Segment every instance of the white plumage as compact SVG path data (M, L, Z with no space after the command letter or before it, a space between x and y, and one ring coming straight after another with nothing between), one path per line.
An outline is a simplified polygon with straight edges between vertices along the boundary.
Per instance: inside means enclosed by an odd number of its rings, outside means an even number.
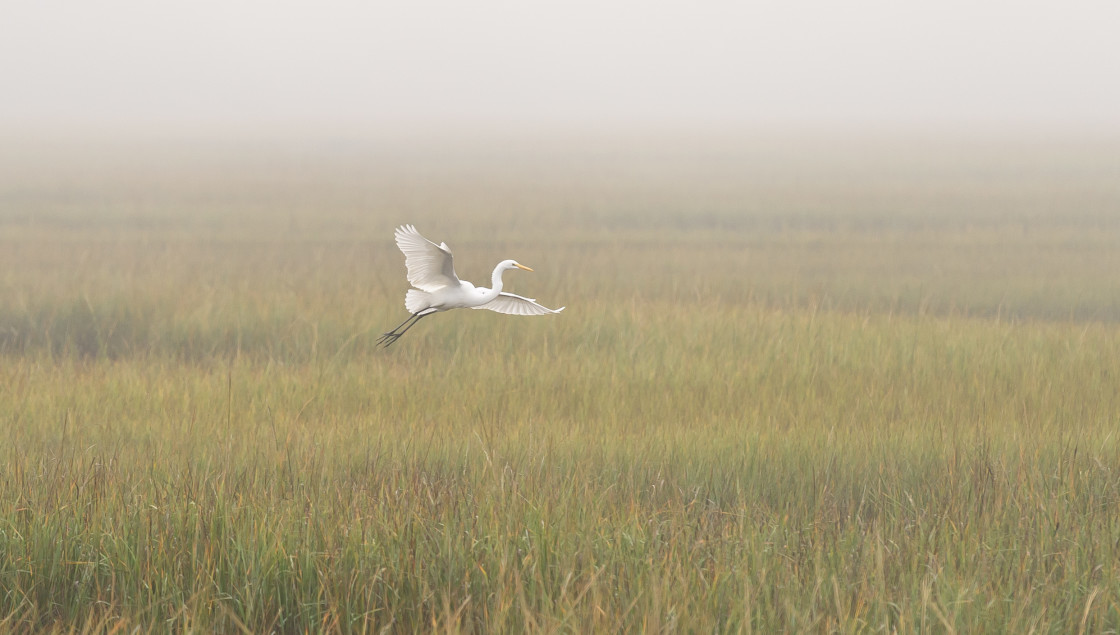
M476 287L469 282L460 280L454 270L452 253L446 243L436 244L423 237L412 225L403 225L395 231L396 243L404 255L408 280L415 288L407 291L404 304L411 316L395 329L382 335L378 343L388 347L421 318L434 313L459 308L489 309L500 313L525 316L558 313L565 308L550 309L529 298L503 292L502 274L511 269L533 270L512 260L505 260L498 264L492 273L492 288Z
M411 225L404 225L395 231L396 243L405 256L408 281L415 287L424 291L435 292L445 288L459 286L460 282L453 268L453 257L446 243L438 245L426 239Z

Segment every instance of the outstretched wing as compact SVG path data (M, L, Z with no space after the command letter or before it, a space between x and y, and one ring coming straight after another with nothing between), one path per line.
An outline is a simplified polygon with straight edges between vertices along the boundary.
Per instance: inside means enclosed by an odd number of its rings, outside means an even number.
M538 304L535 300L509 293L501 292L498 297L486 304L472 307L476 309L486 309L505 314L529 316L536 315L554 314L563 311L565 307L553 310Z
M450 250L445 243L437 245L425 238L411 225L403 225L395 231L396 244L405 256L408 281L415 287L424 291L433 292L448 287L458 287L460 282L453 268L453 258Z

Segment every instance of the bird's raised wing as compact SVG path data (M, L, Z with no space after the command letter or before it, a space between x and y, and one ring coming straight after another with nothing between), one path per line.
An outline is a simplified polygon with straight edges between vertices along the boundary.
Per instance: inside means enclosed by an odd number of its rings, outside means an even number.
M554 314L563 311L565 307L553 310L538 304L535 300L502 291L497 298L485 304L471 308L478 309L486 309L505 314L529 316L536 315Z
M458 287L460 282L453 268L453 258L450 250L445 243L437 245L425 238L411 225L403 225L395 231L396 244L405 256L408 281L415 287L423 291L434 292L446 287Z

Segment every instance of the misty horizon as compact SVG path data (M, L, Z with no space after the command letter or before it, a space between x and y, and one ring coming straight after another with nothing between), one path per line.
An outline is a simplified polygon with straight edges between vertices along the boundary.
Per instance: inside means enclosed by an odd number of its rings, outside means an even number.
M388 7L347 2L305 7L298 3L199 3L171 8L124 0L104 5L74 5L61 12L47 5L25 4L3 10L8 33L0 42L0 74L6 82L0 125L5 130L171 130L366 131L421 134L460 130L758 129L812 127L885 128L974 127L1112 129L1120 128L1120 49L1113 32L1120 19L1120 7L1107 3L974 5L961 2L914 9L877 1L863 3L684 7L630 3L580 3L558 7L493 2L465 5L437 2Z

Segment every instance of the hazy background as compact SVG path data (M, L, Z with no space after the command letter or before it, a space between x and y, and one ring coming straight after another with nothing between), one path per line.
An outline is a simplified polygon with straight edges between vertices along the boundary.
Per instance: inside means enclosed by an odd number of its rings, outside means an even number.
M486 280L489 262L512 256L554 273L537 275L538 296L577 305L558 278L590 281L614 271L657 273L642 281L629 273L617 279L622 295L685 297L701 278L710 297L759 299L773 306L829 306L1118 320L1120 241L1120 3L944 2L928 6L883 1L732 3L585 2L160 2L118 1L9 3L0 12L0 247L0 299L30 325L35 309L52 316L80 296L133 295L147 279L193 278L206 268L195 260L212 256L208 281L250 279L256 259L237 275L239 258L274 259L258 287L287 283L283 267L310 262L337 281L376 285L352 292L372 296L385 322L398 321L403 279L391 228L412 222L430 237L478 254L479 264L458 269L467 279ZM719 281L693 272L707 260L748 276ZM573 263L599 263L581 278ZM333 269L321 260L327 252L340 258ZM155 277L150 262L174 267ZM260 305L276 307L276 293Z
M456 129L722 128L871 126L904 127L963 126L1071 127L1100 130L1120 128L1120 4L1109 2L975 2L901 3L884 1L711 3L619 2L274 2L234 0L163 3L118 0L94 3L52 1L8 3L0 10L0 129L33 135L72 130L274 130L281 133L351 130L423 132Z

